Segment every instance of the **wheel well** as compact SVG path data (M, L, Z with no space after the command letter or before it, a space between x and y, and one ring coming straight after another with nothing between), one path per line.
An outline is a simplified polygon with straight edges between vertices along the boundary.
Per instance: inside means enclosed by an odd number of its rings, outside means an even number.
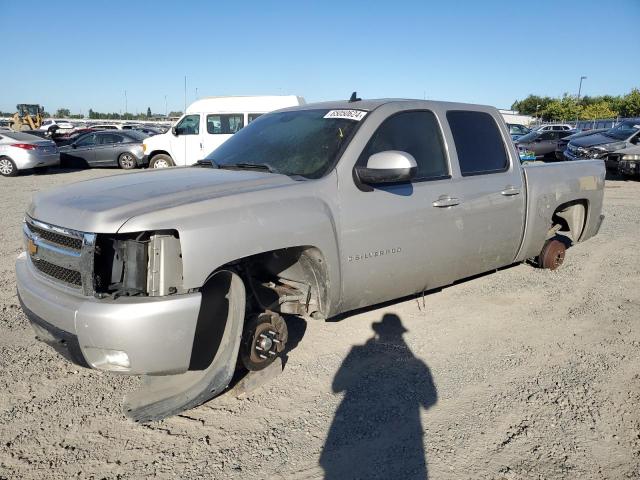
M330 310L328 302L328 275L324 256L318 248L311 246L297 246L259 253L232 262L223 268L235 268L244 282L247 290L247 297L253 302L252 306L261 311L270 310L285 314L326 318Z
M579 241L585 228L588 210L588 203L586 199L581 199L565 203L557 207L552 216L552 226L549 233L564 232L574 243Z
M152 151L149 155L149 159L151 160L154 156L161 154L164 154L172 158L170 154L166 151L162 150L154 150L156 151Z

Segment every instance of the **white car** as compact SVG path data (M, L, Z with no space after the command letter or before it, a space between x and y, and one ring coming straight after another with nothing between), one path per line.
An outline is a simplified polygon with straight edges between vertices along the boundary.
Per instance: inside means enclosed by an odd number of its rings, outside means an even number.
M161 168L191 165L204 158L235 133L263 114L279 109L306 104L304 98L291 95L289 96L248 96L226 97L209 97L197 100L188 107L185 113L168 132L145 139L143 145L145 154L149 160L149 168Z
M73 124L65 120L46 119L38 129L38 130L43 131L51 131L55 129L51 128L55 126L58 128L54 130L58 133L67 133L71 132L75 128Z
M538 127L534 128L534 130L539 131L563 131L572 130L573 128L571 125L567 124L545 124L547 125L542 125Z

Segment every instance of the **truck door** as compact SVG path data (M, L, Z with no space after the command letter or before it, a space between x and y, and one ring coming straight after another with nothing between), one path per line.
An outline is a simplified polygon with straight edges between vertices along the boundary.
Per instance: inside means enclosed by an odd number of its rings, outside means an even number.
M399 111L385 118L375 131L355 164L365 166L370 155L384 151L395 150L412 154L418 165L418 173L411 182L375 186L361 185L351 177L351 172L343 172L339 180L341 221L344 226L341 233L343 293L341 309L356 308L448 284L454 280L459 253L457 245L460 241L460 233L457 226L455 205L459 196L455 190L441 130L434 113L428 110Z
M462 278L491 270L511 263L515 257L521 241L524 226L525 208L525 193L519 160L509 148L495 118L488 112L455 110L448 111L446 115L452 136L460 172L456 181L458 188L465 195L462 203L458 206L461 242L458 246L460 256L464 261L458 263L457 277Z
M230 114L206 114L206 132L203 136L203 159L217 148L225 141L242 128L244 127L244 113L232 113Z
M171 135L171 149L170 154L177 166L191 165L204 158L201 130L201 114L188 114L175 126L175 135Z

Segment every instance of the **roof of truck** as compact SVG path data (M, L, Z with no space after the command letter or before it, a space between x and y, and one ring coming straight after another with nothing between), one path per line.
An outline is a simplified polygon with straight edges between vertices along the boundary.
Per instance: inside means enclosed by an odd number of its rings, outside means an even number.
M417 102L424 103L425 108L437 104L451 110L456 109L464 109L472 107L475 109L482 108L493 109L493 107L482 105L428 100L400 98L382 98L378 99L364 99L352 102L348 100L343 100L323 102L311 103L304 105L290 107L282 110L290 111L294 110L315 109L313 108L324 109L345 109L371 111L383 105L390 103Z

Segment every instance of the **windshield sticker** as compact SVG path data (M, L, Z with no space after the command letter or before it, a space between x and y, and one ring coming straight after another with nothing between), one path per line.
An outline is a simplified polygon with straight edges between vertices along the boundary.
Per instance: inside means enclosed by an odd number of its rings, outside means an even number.
M331 110L322 118L329 119L345 119L357 121L361 121L365 117L367 113L366 111L356 110Z

